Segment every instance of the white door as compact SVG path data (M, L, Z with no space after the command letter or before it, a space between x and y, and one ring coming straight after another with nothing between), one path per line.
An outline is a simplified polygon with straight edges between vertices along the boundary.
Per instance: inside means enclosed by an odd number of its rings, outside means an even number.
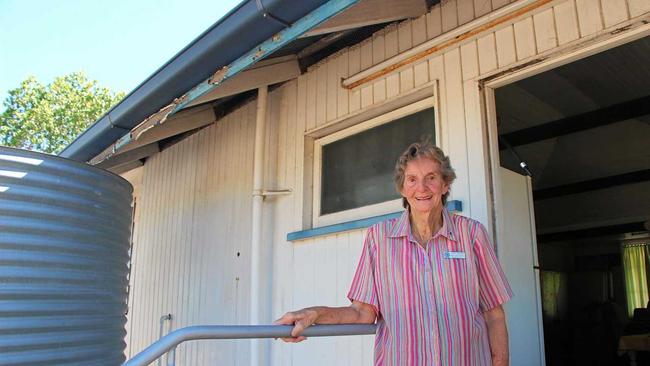
M497 204L497 251L500 262L510 283L515 296L505 306L509 336L510 350L510 364L514 366L541 366L545 364L544 353L539 275L532 193L530 178L499 167L499 181L500 189L496 198Z

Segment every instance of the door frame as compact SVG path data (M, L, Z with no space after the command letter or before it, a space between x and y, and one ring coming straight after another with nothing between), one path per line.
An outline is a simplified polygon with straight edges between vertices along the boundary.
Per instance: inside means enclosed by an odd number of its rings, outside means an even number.
M500 166L495 94L495 89L564 65L639 39L650 36L650 24L646 24L613 35L609 34L593 40L593 42L584 44L578 48L567 48L560 52L556 53L544 60L529 66L521 68L516 67L510 70L493 75L479 76L477 80L481 114L483 120L485 149L486 154L485 159L488 189L488 204L491 209L488 213L490 230L496 240L496 214L497 208L495 204L499 194L500 184L498 170Z
M488 189L488 209L489 224L494 242L497 242L497 233L499 229L498 217L500 213L501 191L501 186L499 170L500 164L495 93L495 89L564 65L639 39L650 36L650 26L646 25L613 35L609 35L604 39L596 39L592 44L586 44L579 48L569 48L542 61L527 67L512 70L478 79L478 88L480 95L481 112L485 130L484 140L487 146L485 159ZM538 316L540 346L542 351L542 364L545 364L545 347L541 303L538 309ZM533 234L534 256L533 260L537 268L536 272L539 276L536 238ZM535 289L541 302L541 289L538 275ZM529 177L528 184L531 189L529 193L529 198L533 209L534 205L532 197L532 185ZM536 233L534 217L534 209L531 210L531 222L533 226L533 233ZM499 247L495 244L495 249Z

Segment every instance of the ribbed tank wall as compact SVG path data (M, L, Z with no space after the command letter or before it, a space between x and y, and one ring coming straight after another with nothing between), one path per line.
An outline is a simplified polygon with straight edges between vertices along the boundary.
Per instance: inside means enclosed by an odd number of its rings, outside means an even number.
M88 165L53 156L10 148L0 147L0 365L118 365L124 362L124 336L131 214L132 186L121 177Z

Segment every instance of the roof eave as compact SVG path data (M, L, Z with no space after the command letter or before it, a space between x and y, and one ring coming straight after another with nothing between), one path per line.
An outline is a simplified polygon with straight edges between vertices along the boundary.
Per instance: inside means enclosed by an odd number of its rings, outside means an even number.
M269 0L265 2L263 11L258 9L256 0L246 0L239 5L171 59L98 120L58 155L80 161L87 161L98 154L138 124L210 76L216 69L233 61L246 52L283 29L284 25L270 17L263 16L263 12L280 15L285 22L293 23L327 1L323 0L303 0L298 2L285 0Z

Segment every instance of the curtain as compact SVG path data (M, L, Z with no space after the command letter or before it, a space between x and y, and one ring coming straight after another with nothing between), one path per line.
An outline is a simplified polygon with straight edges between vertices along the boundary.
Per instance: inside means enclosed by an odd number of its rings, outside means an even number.
M649 300L648 287L648 264L650 256L648 249L648 244L631 244L627 245L623 245L622 252L627 302L628 316L632 316L635 308L645 308Z
M566 300L567 277L565 272L547 271L542 270L540 273L542 304L543 315L545 320L556 320L562 317L565 308Z

